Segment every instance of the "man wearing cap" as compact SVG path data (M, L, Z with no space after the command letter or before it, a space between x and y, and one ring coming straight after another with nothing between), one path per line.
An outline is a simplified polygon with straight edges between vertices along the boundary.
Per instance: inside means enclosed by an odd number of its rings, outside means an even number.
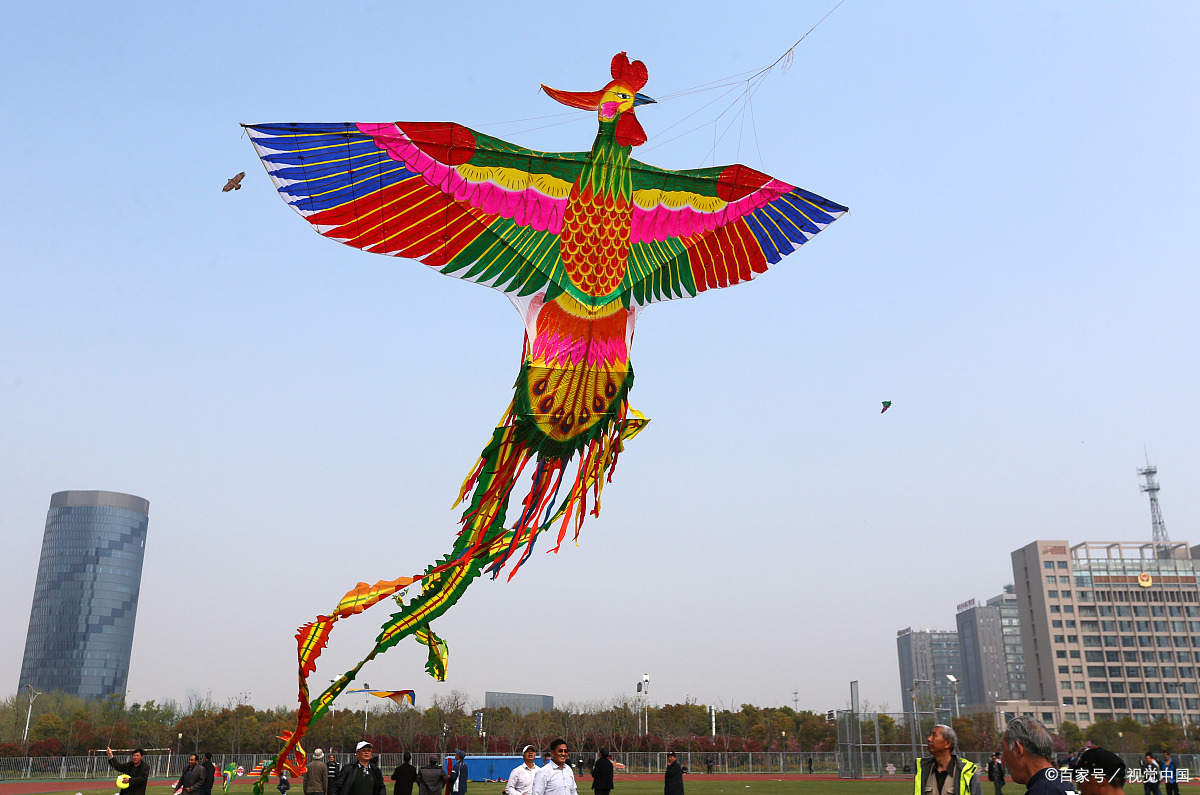
M1002 738L1003 762L1014 782L1027 786L1026 795L1057 795L1074 792L1070 785L1063 781L1057 768L1052 766L1050 759L1053 754L1053 742L1043 723L1030 716L1019 716L1010 722Z
M360 741L356 746L356 763L346 765L340 770L329 795L386 795L386 787L384 783L382 771L372 762L373 746L368 741Z
M306 770L303 777L302 783L304 795L326 795L328 787L328 775L323 750L318 747L313 750L311 759L307 761Z
M534 777L538 768L535 764L536 756L536 750L533 745L526 745L522 750L523 763L514 768L509 777L507 786L504 791L505 795L532 795Z
M457 750L455 754L455 762L449 778L450 782L450 792L454 795L466 795L467 790L468 770L467 764L465 761L465 753L461 750Z
M1128 769L1120 757L1110 751L1094 746L1084 750L1078 755L1075 765L1075 782L1080 795L1122 795Z
M955 755L957 739L956 733L951 727L939 724L933 727L927 739L927 746L930 756L919 761L914 780L914 795L982 795L982 786L979 780L977 767L973 762Z
M411 763L411 753L406 751L403 755L403 759L402 764L395 769L390 778L395 783L393 791L395 795L412 795L412 788L417 779L417 769Z
M561 738L557 738L550 743L551 756L549 761L540 768L535 774L532 795L577 795L577 788L572 769L567 763L569 755L566 741Z
M675 752L669 751L667 755L667 766L665 772L664 795L684 795L683 778L683 771L681 766L677 760Z
M427 763L418 770L417 782L419 795L441 795L443 786L448 779L436 756L430 756Z

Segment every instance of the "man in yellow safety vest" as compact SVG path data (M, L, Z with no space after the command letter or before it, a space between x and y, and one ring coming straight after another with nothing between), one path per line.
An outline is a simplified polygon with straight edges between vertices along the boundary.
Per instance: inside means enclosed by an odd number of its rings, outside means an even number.
M982 795L982 785L977 774L978 768L974 763L955 754L957 739L956 733L951 727L939 724L933 727L927 739L927 746L930 756L919 760L915 777L913 795Z

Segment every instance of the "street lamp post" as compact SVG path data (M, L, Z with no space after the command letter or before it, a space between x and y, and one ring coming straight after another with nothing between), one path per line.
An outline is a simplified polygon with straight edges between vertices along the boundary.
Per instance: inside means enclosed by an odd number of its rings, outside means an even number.
M32 706L35 698L43 693L36 691L31 684L26 683L25 686L28 691L28 704L27 717L23 737L23 746L25 755L28 756L28 735L31 718Z
M954 688L955 706L955 711L954 715L956 718L960 717L959 712L959 702L957 685L959 681L956 677L947 673L946 678L953 683Z
M645 734L649 736L649 728L648 724L649 716L648 712L649 708L648 696L650 679L648 674L643 674L642 680L643 682L643 695L645 700L644 704L645 722Z
M370 702L370 693L365 691L364 696L365 700L364 707L364 722L363 739L366 740L368 728L368 718ZM363 686L366 691L370 691L370 685L364 682Z

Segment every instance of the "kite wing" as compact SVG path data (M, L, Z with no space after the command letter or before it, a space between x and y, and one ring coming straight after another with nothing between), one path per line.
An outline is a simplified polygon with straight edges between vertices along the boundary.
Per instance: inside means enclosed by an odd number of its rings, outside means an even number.
M530 295L550 283L568 284L559 254L559 235L570 190L586 159L588 153L546 153L523 149L456 124L399 122L384 124L269 124L245 126L258 153L283 198L322 235L365 251L417 259L443 273L518 295Z
M633 213L627 271L623 287L631 291L631 302L640 305L696 295L712 288L724 287L751 280L816 235L849 208L741 165L670 172L633 160Z

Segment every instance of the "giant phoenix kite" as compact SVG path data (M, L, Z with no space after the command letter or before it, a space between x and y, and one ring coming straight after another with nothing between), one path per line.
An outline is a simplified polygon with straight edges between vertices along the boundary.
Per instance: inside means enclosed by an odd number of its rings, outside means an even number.
M602 487L611 477L623 447L648 421L627 402L634 375L628 357L638 313L650 304L751 281L837 219L848 208L742 165L669 172L630 158L632 148L648 140L633 110L654 100L640 93L649 78L645 65L620 53L611 60L611 82L597 92L569 92L542 87L558 103L598 113L599 131L589 152L548 153L528 150L450 122L265 124L246 127L278 191L321 235L365 251L415 259L442 273L498 289L513 302L525 326L525 345L512 401L460 490L456 504L466 503L454 549L418 576L358 585L332 610L298 632L299 720L272 767L303 767L297 747L309 724L320 718L366 662L410 635L429 647L428 672L444 679L447 646L429 627L485 569L494 578L512 560L510 578L527 558L542 531L557 527L556 552L570 528L577 538L586 514L598 515ZM307 680L335 622L391 596L401 608L384 625L370 654L309 704ZM520 475L528 470L531 482L515 521L508 520L509 498ZM419 580L421 592L405 604L402 591Z

